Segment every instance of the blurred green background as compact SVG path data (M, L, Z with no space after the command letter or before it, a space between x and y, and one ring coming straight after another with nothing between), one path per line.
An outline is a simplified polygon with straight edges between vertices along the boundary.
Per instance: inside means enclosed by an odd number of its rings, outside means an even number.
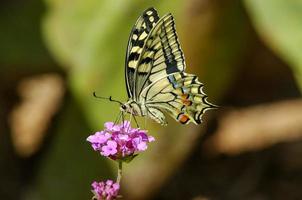
M178 35L186 58L187 72L197 74L204 85L210 101L222 107L205 113L203 125L198 126L192 125L182 126L170 118L168 127L163 127L148 119L146 129L156 138L147 151L125 166L122 187L123 199L192 199L196 200L215 199L251 199L255 200L278 199L302 199L302 101L301 97L302 83L302 0L264 0L178 0L174 1L104 0L43 0L11 0L0 3L0 145L0 199L45 200L63 199L68 200L91 199L90 185L92 181L116 177L116 163L99 156L85 140L92 133L103 128L103 122L115 120L119 111L118 105L92 98L93 91L102 96L112 96L123 101L127 100L124 79L124 60L127 42L131 29L139 15L148 7L154 6L161 16L170 12L175 16ZM139 119L141 125L145 119Z

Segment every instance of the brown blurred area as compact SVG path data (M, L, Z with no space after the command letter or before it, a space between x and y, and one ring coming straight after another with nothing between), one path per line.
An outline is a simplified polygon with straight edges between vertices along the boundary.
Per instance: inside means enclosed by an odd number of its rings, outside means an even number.
M302 139L302 122L301 115L302 105L301 94L295 81L293 73L288 65L263 43L253 28L247 13L243 13L245 27L248 31L248 40L244 41L244 55L236 62L240 69L220 103L221 109L211 114L208 129L194 149L190 157L186 159L175 175L166 182L166 186L162 188L158 194L158 199L188 199L187 195L192 199L226 199L247 199L251 200L278 199L302 199ZM213 6L217 9L229 11L231 2L194 1L192 2L206 2L204 6ZM217 18L223 18L220 12ZM210 34L214 38L216 32ZM194 24L194 20L188 23ZM215 75L219 78L219 72ZM195 11L199 7L194 7Z
M302 104L299 66L292 58L302 58L302 55L288 56L282 39L275 37L275 30L260 23L264 13L271 13L301 22L302 5L290 3L281 13L279 6L287 3L277 0L276 7L267 7L272 0L263 3L264 12L258 9L261 1L255 0L255 6L250 0L220 1L201 0L149 2L127 1L77 1L73 4L69 1L12 0L0 3L0 146L0 199L38 200L43 199L91 199L90 186L91 181L115 177L115 164L95 154L85 140L89 134L102 128L105 121L113 121L119 108L106 102L97 101L91 96L93 89L104 94L121 96L125 94L123 65L128 35L135 20L145 8L152 6L158 9L161 17L170 11L175 16L178 33L186 59L187 72L197 74L204 85L210 101L218 105L219 109L206 112L202 126L182 126L170 120L167 128L149 122L148 128L157 141L143 154L126 166L122 183L122 194L125 199L158 199L227 200L240 199L245 200L302 199ZM295 30L301 28L294 26L288 33L284 40L295 36ZM287 12L290 7L294 12Z
M237 76L238 78L227 93L218 112L212 113L209 127L190 156L184 163L173 177L168 180L165 187L161 189L156 199L190 199L186 196L195 199L201 194L209 199L246 199L250 200L275 199L300 199L302 195L302 155L302 122L301 115L302 103L299 90L293 81L293 77L287 65L279 59L261 43L257 36L253 34L254 47L249 50L248 57L242 61L243 68ZM260 70L265 67L270 70ZM264 72L259 75L259 71Z

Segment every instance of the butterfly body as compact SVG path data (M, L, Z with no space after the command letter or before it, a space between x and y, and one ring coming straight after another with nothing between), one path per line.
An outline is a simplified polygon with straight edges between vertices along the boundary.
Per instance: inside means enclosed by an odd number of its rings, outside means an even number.
M203 85L198 80L197 76L190 74L184 72L185 68L184 58L176 32L174 19L172 15L168 14L160 18L154 8L149 8L139 17L131 32L128 43L125 67L125 76L128 96L129 98L127 102L121 106L121 110L130 114L140 116L146 116L163 125L167 124L163 111L167 113L182 124L186 124L192 122L196 124L200 124L202 115L205 111L215 106L207 102L205 93L202 91Z
M121 111L134 115L139 116L145 116L147 115L146 110L146 108L144 104L138 103L135 101L131 99L129 99L126 103L122 105L120 109L121 109Z

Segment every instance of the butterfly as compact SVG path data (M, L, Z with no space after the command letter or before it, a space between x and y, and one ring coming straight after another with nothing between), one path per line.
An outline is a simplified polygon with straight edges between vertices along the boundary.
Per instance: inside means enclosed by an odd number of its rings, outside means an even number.
M147 8L137 20L132 30L128 41L125 64L125 76L128 98L127 102L121 104L120 108L123 113L129 113L135 116L146 116L163 125L167 124L164 113L168 113L174 119L183 124L187 124L191 122L199 125L202 121L202 116L206 110L217 107L207 101L207 96L202 90L203 84L199 82L197 75L185 73L185 61L176 32L174 19L171 14L166 14L160 19L157 12L154 8Z

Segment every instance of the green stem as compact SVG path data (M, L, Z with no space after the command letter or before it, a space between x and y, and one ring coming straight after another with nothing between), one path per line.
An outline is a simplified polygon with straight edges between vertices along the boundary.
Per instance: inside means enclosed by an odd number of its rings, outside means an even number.
M118 163L118 173L116 182L117 182L119 185L122 177L122 163L124 162L120 161Z

